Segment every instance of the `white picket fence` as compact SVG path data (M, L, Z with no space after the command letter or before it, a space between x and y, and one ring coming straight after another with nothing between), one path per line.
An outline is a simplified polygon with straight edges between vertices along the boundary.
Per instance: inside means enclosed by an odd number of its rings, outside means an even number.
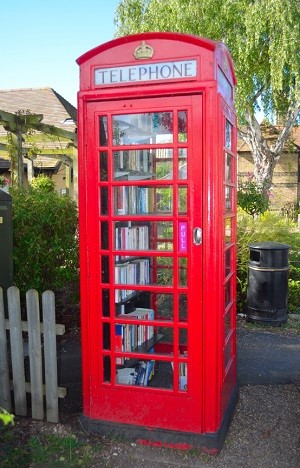
M42 420L46 416L47 422L59 422L58 399L66 396L66 389L58 387L57 370L57 359L56 336L64 334L65 326L55 324L55 299L53 291L47 291L42 294L42 324L40 320L40 313L39 296L36 290L29 290L26 295L27 322L21 320L20 294L17 287L13 286L7 290L7 300L8 318L6 318L2 291L0 287L0 406L8 411L21 416L28 416L27 393L31 393L31 418ZM25 382L25 359L27 344L29 357L30 382Z

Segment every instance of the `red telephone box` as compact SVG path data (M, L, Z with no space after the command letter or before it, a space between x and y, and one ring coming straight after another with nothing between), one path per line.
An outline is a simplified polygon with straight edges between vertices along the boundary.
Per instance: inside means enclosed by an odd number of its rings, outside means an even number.
M221 448L237 398L236 367L235 293L236 255L236 119L233 100L235 77L230 55L222 43L190 35L167 33L145 33L115 39L88 52L77 60L80 67L79 118L79 186L83 379L83 422L89 431L122 433L139 439L175 444L183 442L213 451Z

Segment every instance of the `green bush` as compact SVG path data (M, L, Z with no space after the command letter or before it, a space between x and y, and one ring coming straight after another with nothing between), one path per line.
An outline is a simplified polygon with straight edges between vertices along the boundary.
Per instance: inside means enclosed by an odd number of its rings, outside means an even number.
M243 311L246 299L249 255L249 244L253 242L272 241L290 245L289 254L289 264L290 268L289 279L289 309L292 310L299 308L300 281L300 234L296 224L292 221L275 214L267 212L258 217L254 218L243 211L239 209L238 216L238 231L237 236L238 240L237 255L237 278L238 300L238 307L239 311Z
M49 177L44 175L40 175L34 178L33 178L30 185L33 190L40 190L48 192L54 192L55 190L55 184L53 180Z
M78 250L77 227L77 208L75 202L66 196L62 197L55 192L42 188L35 187L34 189L24 190L16 190L12 192L13 202L13 250L14 272L14 282L23 293L32 288L40 292L50 289L56 291L62 288L68 283L77 279L78 275Z
M291 312L300 313L300 281L289 279L289 309Z
M269 207L269 193L262 188L258 187L256 183L252 179L244 182L239 183L239 188L237 192L237 205L241 208L247 213L253 216L265 213Z

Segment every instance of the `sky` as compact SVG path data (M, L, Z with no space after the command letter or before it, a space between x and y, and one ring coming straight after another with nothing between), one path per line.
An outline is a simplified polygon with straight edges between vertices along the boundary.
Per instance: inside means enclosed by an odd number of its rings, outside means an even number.
M79 88L79 67L75 61L78 57L97 46L114 38L114 14L120 0L15 0L13 1L1 1L0 18L0 90L27 88L36 88L51 87L77 108L77 92Z

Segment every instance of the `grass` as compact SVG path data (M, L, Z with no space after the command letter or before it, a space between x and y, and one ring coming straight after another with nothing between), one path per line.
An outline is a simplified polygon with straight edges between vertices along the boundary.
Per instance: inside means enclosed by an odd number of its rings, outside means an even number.
M27 467L33 464L45 467L89 467L97 451L99 450L98 445L91 445L85 441L81 441L74 435L63 436L53 435L48 435L44 434L32 436L24 443L15 439L13 430L8 429L1 431L0 450L1 467Z
M298 334L300 334L300 314L292 313L298 318L293 318L289 313L288 315L287 322L278 326L274 326L263 323L254 323L248 322L245 320L243 320L243 324L246 328L254 330L267 330L275 333L286 332L290 332Z

